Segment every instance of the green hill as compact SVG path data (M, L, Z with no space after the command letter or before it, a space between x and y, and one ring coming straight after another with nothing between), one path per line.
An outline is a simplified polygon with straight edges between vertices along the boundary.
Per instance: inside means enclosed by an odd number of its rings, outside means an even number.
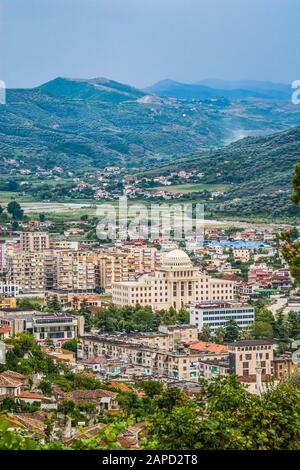
M183 103L173 99L158 97L124 84L101 78L86 80L58 78L33 89L17 89L7 90L7 104L0 107L0 170L3 174L12 168L6 164L7 159L16 159L22 168L34 169L38 167L48 169L58 165L76 172L103 167L109 164L118 164L129 167L140 167L141 163L148 166L160 165L196 150L219 146L243 136L285 129L296 124L300 119L300 109L286 101L264 100L247 100L209 99L201 101Z
M203 183L224 184L229 185L229 190L221 197L212 204L214 210L225 215L229 214L236 215L240 214L272 216L286 215L295 216L299 214L294 206L290 202L289 197L291 190L291 179L293 171L293 166L296 162L300 162L300 125L289 130L262 137L249 137L238 141L220 149L198 152L173 162L172 165L167 165L152 169L147 175L158 175L168 174L172 171L181 170L191 170L196 169L204 173Z

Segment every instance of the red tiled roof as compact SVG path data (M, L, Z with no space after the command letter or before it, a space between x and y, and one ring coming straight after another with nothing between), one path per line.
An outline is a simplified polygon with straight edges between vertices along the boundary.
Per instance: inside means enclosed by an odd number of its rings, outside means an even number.
M32 399L41 400L45 400L50 399L42 395L37 393L25 392L21 392L16 398Z
M227 353L228 351L228 346L209 342L202 341L198 341L189 345L189 349L192 351L197 351L209 353L214 353L218 354Z

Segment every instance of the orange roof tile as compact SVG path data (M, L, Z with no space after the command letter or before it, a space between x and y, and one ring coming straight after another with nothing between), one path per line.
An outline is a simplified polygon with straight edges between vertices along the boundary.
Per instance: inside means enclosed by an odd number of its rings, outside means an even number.
M225 353L225 355L228 351L228 346L209 342L202 341L198 341L189 345L189 349L192 351L201 351L208 353L213 353L220 354Z
M40 394L28 392L23 392L18 395L17 396L16 398L32 399L41 400L46 399L48 398Z
M123 383L115 382L117 381L112 381L110 384L112 387L117 388L121 391L124 392L133 392L134 390Z

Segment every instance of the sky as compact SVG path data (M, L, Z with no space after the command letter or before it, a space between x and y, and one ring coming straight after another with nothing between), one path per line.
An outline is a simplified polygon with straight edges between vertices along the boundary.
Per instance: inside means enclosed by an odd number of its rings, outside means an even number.
M105 77L140 87L145 87L163 79L168 78L183 82L196 82L205 78L234 79L252 79L289 83L300 78L300 0L0 0L0 80L4 80L7 87L33 87L59 76L75 78Z

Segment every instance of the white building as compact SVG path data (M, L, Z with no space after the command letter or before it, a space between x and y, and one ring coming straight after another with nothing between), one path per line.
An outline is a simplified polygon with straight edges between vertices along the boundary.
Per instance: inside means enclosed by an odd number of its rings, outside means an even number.
M254 308L248 305L236 304L228 302L217 302L209 302L197 303L189 307L190 320L190 324L198 326L198 331L202 331L204 326L208 326L213 333L220 327L225 327L229 319L234 319L240 328L248 328L254 321Z
M194 267L188 255L182 250L176 249L165 254L162 258L160 267L152 273L142 275L139 279L135 281L117 282L113 283L112 296L113 303L120 305L134 305L139 304L143 306L149 305L154 309L168 309L173 306L176 309L201 301L215 300L230 301L234 299L234 282L220 279L214 279L205 274L201 273L197 267Z
M8 295L13 297L17 297L20 293L20 288L17 284L11 283L0 283L0 295Z

